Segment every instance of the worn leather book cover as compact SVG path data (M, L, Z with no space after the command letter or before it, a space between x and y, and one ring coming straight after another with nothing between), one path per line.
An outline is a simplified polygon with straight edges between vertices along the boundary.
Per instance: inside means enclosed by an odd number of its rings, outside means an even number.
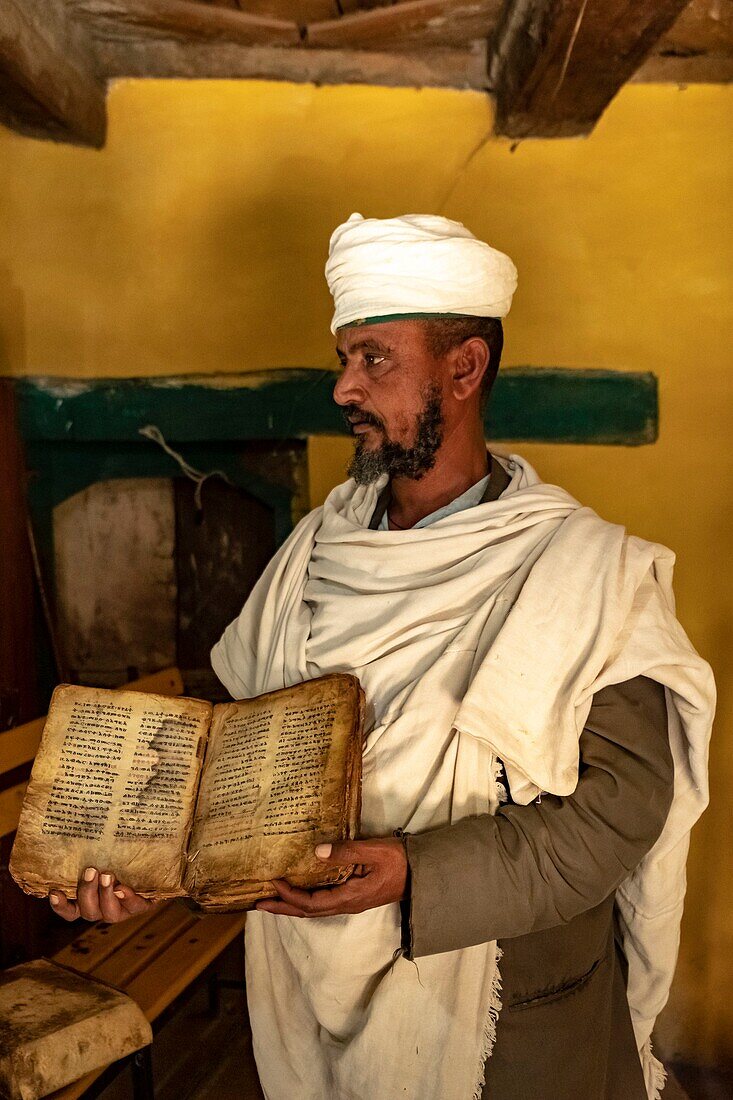
M66 685L56 688L24 801L10 863L13 879L28 893L42 897L55 888L74 898L79 876L88 865L110 873L143 896L159 900L190 895L204 908L217 911L251 908L258 899L276 895L271 879L284 877L296 885L315 886L343 881L354 868L326 868L312 853L317 843L357 837L359 825L364 697L356 676L332 674L252 699L214 706L204 700Z
M92 1071L141 1049L152 1041L152 1030L140 1007L128 996L109 986L45 959L29 962L0 973L0 1095L6 1100L36 1100L49 1094Z

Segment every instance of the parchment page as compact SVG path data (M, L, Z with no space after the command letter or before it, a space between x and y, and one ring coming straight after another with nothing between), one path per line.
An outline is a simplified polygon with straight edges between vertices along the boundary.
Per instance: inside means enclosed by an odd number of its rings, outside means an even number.
M211 892L235 895L248 892L248 884L284 877L294 880L324 881L324 866L313 855L313 847L322 840L335 840L347 835L354 814L354 759L361 760L362 691L354 677L335 674L241 703L222 705L215 708L189 850L190 867L184 882L196 898Z
M179 896L203 753L213 707L205 701L143 693L67 686L56 688L26 794L10 864L11 873L22 888L41 897L55 886L74 896L79 873L88 865L110 872L145 896Z

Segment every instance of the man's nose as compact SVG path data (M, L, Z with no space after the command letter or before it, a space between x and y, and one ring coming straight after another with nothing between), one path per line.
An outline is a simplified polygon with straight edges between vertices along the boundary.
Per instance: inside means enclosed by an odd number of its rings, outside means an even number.
M334 386L333 395L334 401L341 406L352 404L358 404L364 400L365 394L364 388L360 378L358 369L347 364L343 369Z

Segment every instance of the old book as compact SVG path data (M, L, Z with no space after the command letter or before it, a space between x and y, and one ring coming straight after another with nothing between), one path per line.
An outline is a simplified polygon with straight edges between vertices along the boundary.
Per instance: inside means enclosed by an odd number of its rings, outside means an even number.
M204 700L64 685L55 690L25 798L10 862L12 876L25 892L42 897L56 887L73 898L80 873L89 865L110 873L143 896L158 900L188 895L209 911L251 908L258 899L276 895L272 880L285 877L293 884L310 887L344 881L353 868L327 868L313 855L316 843L356 837L359 824L364 699L356 677L335 673L248 700L213 706Z
M0 1096L9 1100L38 1100L90 1072L136 1051L153 1041L151 1027L139 1006L128 996L105 984L45 959L38 959L0 973Z

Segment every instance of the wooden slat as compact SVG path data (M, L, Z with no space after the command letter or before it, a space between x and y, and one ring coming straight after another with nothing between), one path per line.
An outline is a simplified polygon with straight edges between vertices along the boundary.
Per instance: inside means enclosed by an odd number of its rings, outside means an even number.
M660 40L656 52L661 51L674 52L681 55L704 54L733 55L733 3L729 0L692 0L683 10L670 29Z
M126 992L137 1001L150 1021L154 1021L168 1006L244 929L245 913L230 914L212 914L198 921L192 929L173 943L148 966L146 970L124 987Z
M45 716L0 733L0 775L32 760L35 756L46 720Z
M132 939L144 931L145 927L158 917L160 910L152 909L140 915L116 924L107 924L100 922L85 926L80 935L71 943L59 951L54 957L55 961L84 973L91 972Z
M6 836L16 830L27 783L23 782L6 789L0 793L0 836Z
M324 84L367 84L394 87L445 87L486 91L488 86L486 47L484 43L458 49L366 50L334 49L287 49L260 46L250 47L224 42L208 42L144 38L98 40L97 47L104 69L109 77L143 77L205 79L263 79Z
M191 982L195 980L218 955L239 935L243 933L245 913L228 915L210 915L194 922L194 927L176 940L143 972L121 987L139 1003L149 1020L153 1022ZM46 1100L77 1100L99 1077L106 1067L101 1067L55 1093ZM57 960L62 961L59 954Z
M0 775L25 763L32 761L36 754L46 720L45 716L6 731L0 732ZM169 696L179 696L184 692L184 686L180 671L173 667L140 678L123 685L124 690L156 693Z
M251 15L265 16L287 21L296 21L300 26L314 21L325 20L340 15L338 0L202 0L211 6L226 7L245 11Z
M669 31L659 40L652 53L631 79L635 81L673 82L684 83L696 82L725 83L733 81L733 0L693 0L684 9Z
M193 911L182 905L170 904L161 908L141 930L90 971L94 977L120 988L126 987L135 978L175 941L186 934L199 922Z
M128 690L161 694L171 696L178 696L184 693L184 686L182 677L178 668L172 667L139 678L121 686L120 690Z
M588 134L616 92L638 68L686 5L685 0L508 0L493 39L490 78L497 102L495 126L497 133L513 137L550 137Z
M398 49L408 45L456 46L487 38L496 24L501 6L501 0L406 0L402 3L351 13L336 19L308 25L306 39L307 46L364 49Z
M212 39L243 44L296 45L300 44L300 32L294 20L288 21L250 14L244 11L212 6L188 0L73 0L73 7L79 19L94 38L122 38L127 33L148 33L201 40Z
M69 18L63 0L3 0L0 10L0 119L22 132L101 147L104 142L106 124L105 89L96 72L96 60L91 42L81 29Z
M78 1100L95 1081L100 1077L107 1067L102 1066L63 1088L49 1095L45 1100Z
M678 84L705 83L733 83L733 54L728 56L712 54L683 56L675 55L664 56L660 53L655 53L642 65L629 80L635 83L674 83Z

